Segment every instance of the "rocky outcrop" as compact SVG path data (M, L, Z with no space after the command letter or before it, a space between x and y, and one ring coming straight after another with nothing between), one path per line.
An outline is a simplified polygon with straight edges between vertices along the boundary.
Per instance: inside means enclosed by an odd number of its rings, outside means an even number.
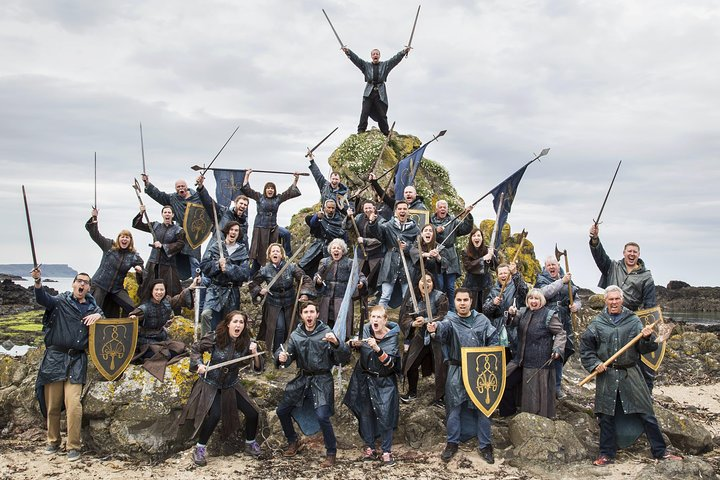
M690 418L683 414L657 405L655 409L656 416L663 431L670 440L673 446L684 452L697 455L707 452L713 449L714 445L712 435L709 431L695 422Z
M519 459L523 462L543 462L564 464L581 460L588 457L588 452L574 432L573 426L562 420L553 420L540 416L527 413L520 413L509 422L509 433L513 448L513 459Z
M720 312L720 287L696 287L668 288L657 286L658 303L665 309L675 311L704 312Z

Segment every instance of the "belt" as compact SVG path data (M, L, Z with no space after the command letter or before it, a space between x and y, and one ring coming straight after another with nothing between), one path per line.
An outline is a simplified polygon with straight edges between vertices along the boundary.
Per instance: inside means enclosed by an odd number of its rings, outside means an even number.
M371 371L363 368L363 373L364 373L371 376L383 378L388 377L389 377L396 374L393 372L382 374L378 372Z
M311 371L302 369L300 372L302 376L315 376L329 374L331 373L330 370L318 371Z
M85 352L83 351L85 350L80 350L52 345L46 347L46 351L47 350L55 351L67 354L72 356L74 355L78 355Z
M462 363L459 361L453 360L449 360L447 361L449 365L458 366L462 366Z
M636 364L626 365L618 365L613 363L608 367L611 368L619 370L627 370L634 367L635 365Z

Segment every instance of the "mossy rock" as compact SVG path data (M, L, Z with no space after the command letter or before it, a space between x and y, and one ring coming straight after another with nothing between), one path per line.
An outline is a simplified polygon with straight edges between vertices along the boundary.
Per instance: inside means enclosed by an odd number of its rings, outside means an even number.
M381 152L385 138L379 130L374 128L367 133L349 135L329 157L327 161L331 169L340 173L342 180L348 187L352 196L367 185L366 181L371 168ZM434 212L435 203L442 198L448 202L450 212L460 212L465 206L465 201L460 197L451 182L449 172L438 162L423 156L415 181L415 185L419 196L423 197L430 211ZM424 143L421 139L413 135L407 135L395 132L372 171L377 177L394 168L398 161L411 153ZM313 185L314 195L318 202L301 210L293 216L289 227L293 240L293 248L298 248L308 236L308 228L304 221L304 217L320 209L319 194ZM527 282L533 283L541 270L540 264L535 257L534 246L527 239L518 258L519 268ZM501 250L502 260L511 259L519 245L520 234L511 235L510 225L506 224L503 229ZM495 220L483 220L479 225L485 236L489 240ZM456 245L458 256L467 244L467 236L459 238ZM377 181L383 186L388 184L393 185L392 172ZM369 187L360 195L364 198L372 199L375 193ZM322 161L318 160L322 171ZM323 172L327 178L329 172Z

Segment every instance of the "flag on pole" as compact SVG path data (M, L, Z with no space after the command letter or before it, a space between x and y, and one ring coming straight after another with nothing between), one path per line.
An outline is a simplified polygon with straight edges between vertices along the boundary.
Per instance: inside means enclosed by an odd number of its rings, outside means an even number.
M491 191L493 196L493 206L498 219L497 233L493 247L498 250L500 246L502 237L502 230L504 225L511 210L511 207L517 191L517 188L524 174L527 167L531 162L529 162L513 174L498 185ZM500 195L504 194L501 206L500 204Z
M222 206L227 206L239 195L244 179L246 170L220 169L214 169L214 175L216 183L216 202Z
M414 183L414 179L416 175L425 150L430 142L428 142L420 147L409 155L398 162L395 178L395 200L402 200L405 187Z

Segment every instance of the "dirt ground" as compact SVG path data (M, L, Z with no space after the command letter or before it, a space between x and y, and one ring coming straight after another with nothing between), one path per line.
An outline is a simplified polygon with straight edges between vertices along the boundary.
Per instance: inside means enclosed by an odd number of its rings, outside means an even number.
M39 478L125 480L129 478L155 478L167 480L204 479L241 476L256 479L308 479L312 478L373 479L415 478L420 479L441 478L447 480L466 478L489 479L564 479L602 477L607 479L634 478L644 467L653 462L648 456L620 453L617 463L603 468L592 467L590 463L569 465L559 471L548 472L545 467L520 470L505 463L502 451L496 451L496 463L490 466L482 460L470 442L461 446L460 451L450 463L444 464L438 457L444 445L438 445L435 451L415 451L401 444L394 447L397 463L394 467L384 467L379 462L359 462L360 452L355 450L339 450L337 467L320 472L316 467L322 459L323 450L321 440L315 438L299 456L289 459L282 458L278 445L264 445L264 453L259 461L242 454L210 457L207 467L196 467L191 460L191 449L156 464L145 464L113 457L101 457L86 451L80 461L70 464L63 455L44 456L42 452L44 445L44 431L38 430L27 434L21 439L0 442L0 479L31 480ZM681 386L658 386L654 393L659 399L666 396L681 404L684 410L716 435L720 435L720 383L695 387Z

